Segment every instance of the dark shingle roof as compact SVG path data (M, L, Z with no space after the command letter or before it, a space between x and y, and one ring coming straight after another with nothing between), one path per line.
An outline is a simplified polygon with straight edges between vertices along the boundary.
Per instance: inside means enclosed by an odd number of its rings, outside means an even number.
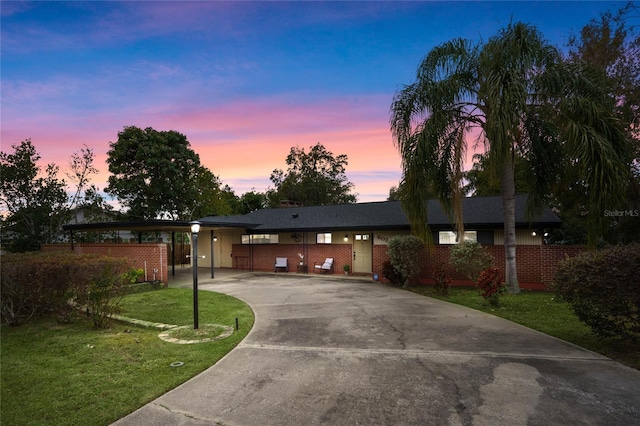
M378 202L270 209L261 209L245 215L205 217L199 220L205 225L218 226L226 224L246 224L246 228L254 232L327 231L334 230L409 229L409 223L399 201ZM503 224L502 197L498 196L465 198L463 202L463 215L466 228L501 228ZM516 227L522 228L537 227L556 227L560 225L560 218L547 207L530 223L526 217L526 195L518 195L516 199ZM428 219L431 229L451 229L451 223L436 199L428 202Z

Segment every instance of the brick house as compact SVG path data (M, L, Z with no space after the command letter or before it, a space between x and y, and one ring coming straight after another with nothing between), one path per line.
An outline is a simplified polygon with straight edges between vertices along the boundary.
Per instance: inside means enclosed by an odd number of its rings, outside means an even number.
M203 229L210 229L212 234L199 237L199 252L210 258L212 251L215 267L273 271L276 256L287 258L290 272L314 272L314 265L329 257L334 259L334 273L342 273L344 265L348 265L351 273L381 277L383 261L388 260L387 243L392 236L411 233L409 223L399 201L350 204L264 209L240 216L213 216L199 219ZM549 246L544 244L545 233L550 229L559 227L561 222L557 215L547 207L529 222L526 213L527 196L516 196L516 238L519 275L524 288L543 288L550 280L556 263L567 254L574 254L575 250L565 246ZM477 240L495 256L497 267L504 269L503 222L502 200L499 196L465 198L463 204L465 239ZM456 237L449 219L437 201L430 200L427 207L430 228L433 234L434 250L423 254L423 280L428 282L434 267L440 262L448 262L450 246L456 243ZM466 284L463 277L450 272L455 283ZM211 245L211 235L215 236L215 242ZM243 228L235 227L239 223L244 223Z
M382 265L388 259L387 244L392 236L411 233L409 223L399 201L389 201L305 207L289 204L286 208L262 209L244 215L204 217L198 220L201 225L198 241L198 253L208 259L199 266L266 271L274 271L276 257L287 259L289 272L314 273L314 264L321 263L327 258L334 258L333 273L342 273L344 265L348 265L350 273L381 277ZM518 273L522 288L543 288L550 282L556 263L567 255L576 254L581 248L566 246L552 246L544 244L544 235L550 229L559 227L562 221L548 207L529 221L526 214L527 195L517 195L516 200L516 233ZM464 238L478 241L494 255L497 267L504 270L503 224L502 197L466 197L463 202ZM437 201L430 200L427 207L429 225L433 235L434 249L422 254L422 281L429 282L432 270L441 262L448 263L450 246L456 243L456 237L449 219ZM162 225L162 230L189 232L189 222L152 221L134 224L149 229ZM471 284L450 270L454 284ZM96 224L125 227L133 224ZM69 230L82 231L79 226L69 226Z

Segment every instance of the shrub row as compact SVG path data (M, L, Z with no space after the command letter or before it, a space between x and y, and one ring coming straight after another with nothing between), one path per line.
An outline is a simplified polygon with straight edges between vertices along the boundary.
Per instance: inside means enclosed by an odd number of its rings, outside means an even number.
M2 267L0 271L0 311L3 321L14 325L35 315L53 314L58 322L72 322L76 317L80 306L90 315L95 327L103 327L110 316L117 311L117 306L126 286L135 282L140 272L132 268L126 259L95 255L80 255L64 252L54 252L48 253L32 252L30 253L10 253L2 255Z
M590 326L595 333L603 337L640 338L640 244L635 243L627 246L618 246L595 251L585 252L561 262L554 277L553 288L557 294L571 305L574 312L581 320Z

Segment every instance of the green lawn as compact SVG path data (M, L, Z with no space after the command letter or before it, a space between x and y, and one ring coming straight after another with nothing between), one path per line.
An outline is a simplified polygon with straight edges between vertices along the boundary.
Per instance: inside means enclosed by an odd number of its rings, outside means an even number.
M606 339L594 335L589 327L578 319L573 312L569 304L558 299L553 293L536 291L523 291L518 295L506 294L501 297L499 307L493 307L480 296L476 288L451 287L449 296L441 296L432 287L420 286L407 289L420 294L483 311L507 319L609 357L634 368L640 369L640 347L638 343L627 342L617 339Z
M216 323L235 327L235 318L238 317L239 329L226 339L213 342L184 345L166 342L158 338L159 330L136 327L126 323L114 322L108 330L93 330L89 321L81 319L72 324L58 325L53 319L40 319L15 327L2 326L1 365L1 421L3 425L105 425L117 420L213 365L239 343L251 329L254 319L253 313L246 303L232 297L211 292L199 291L199 324ZM193 324L193 291L186 289L163 289L127 296L121 303L125 316L151 321L180 325ZM170 367L176 360L185 363L180 367Z

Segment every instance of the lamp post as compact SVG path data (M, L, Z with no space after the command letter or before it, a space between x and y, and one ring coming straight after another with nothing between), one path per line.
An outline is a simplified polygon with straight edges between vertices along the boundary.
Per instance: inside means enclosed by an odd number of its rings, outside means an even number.
M217 236L215 236L214 231L215 230L211 230L211 278L215 278L214 273L214 244L217 240Z
M198 233L200 229L200 224L197 220L191 223L192 243L192 257L193 279L193 292L194 314L194 329L199 329L198 320L198 274L197 267L198 269L197 239Z

